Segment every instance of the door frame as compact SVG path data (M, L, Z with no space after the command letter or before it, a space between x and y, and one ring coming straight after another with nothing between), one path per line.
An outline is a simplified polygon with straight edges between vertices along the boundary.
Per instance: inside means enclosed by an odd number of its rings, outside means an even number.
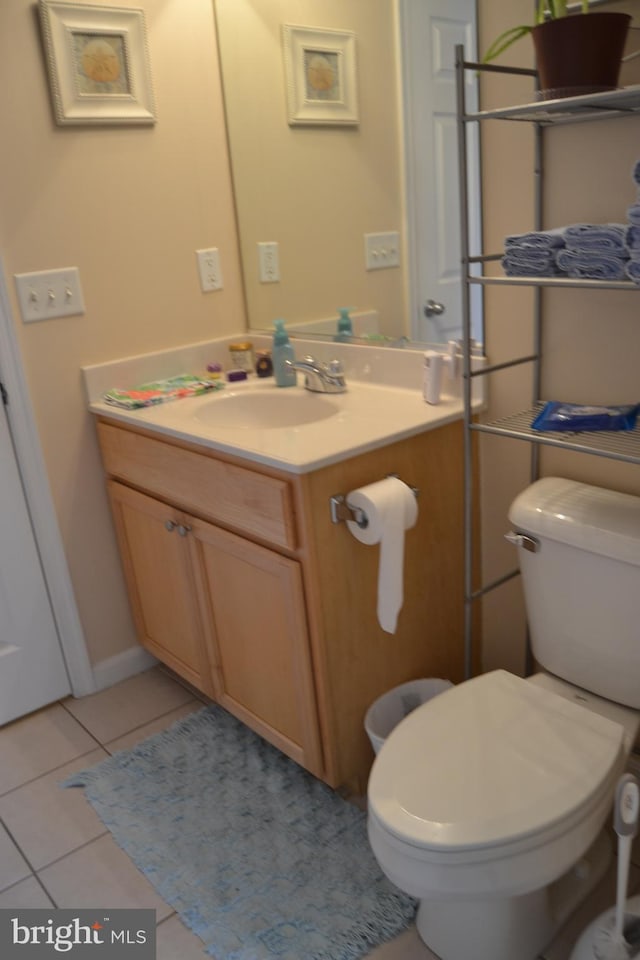
M72 585L48 480L48 475L34 418L13 319L3 261L0 256L0 377L6 388L9 398L6 413L15 454L60 644L62 650L74 696L79 697L95 692L96 685L74 596Z

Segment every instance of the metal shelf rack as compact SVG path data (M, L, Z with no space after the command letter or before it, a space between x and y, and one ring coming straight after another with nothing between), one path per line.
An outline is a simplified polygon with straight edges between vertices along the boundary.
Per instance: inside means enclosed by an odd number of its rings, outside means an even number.
M536 100L532 103L467 113L465 101L465 71L504 73L530 77L537 81L536 71L465 61L463 45L458 45L456 50L457 118L460 199L461 257L463 276L463 364L465 495L464 641L465 645L465 676L471 677L473 669L473 606L476 600L518 574L517 568L489 584L474 587L474 475L473 436L480 433L491 434L527 442L531 449L531 481L537 478L540 445L547 445L640 465L640 428L625 433L542 433L532 429L531 423L541 406L540 389L542 350L541 329L542 289L566 287L603 290L639 290L635 283L624 281L578 280L566 277L543 278L501 277L477 272L488 263L500 260L503 254L472 254L469 247L467 144L466 127L471 122L502 121L526 122L534 126L533 168L535 177L534 230L542 229L542 139L544 130L553 125L598 121L640 114L640 85L609 92L550 100ZM534 289L533 317L534 341L533 353L503 363L472 369L471 299L470 290L473 284L483 285L525 286ZM533 395L530 408L498 420L482 422L472 406L472 382L477 375L482 377L519 364L531 364L533 371Z

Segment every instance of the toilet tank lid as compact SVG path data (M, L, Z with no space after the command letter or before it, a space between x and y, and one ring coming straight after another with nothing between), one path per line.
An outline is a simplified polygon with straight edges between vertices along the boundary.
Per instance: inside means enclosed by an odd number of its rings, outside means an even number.
M591 552L640 566L640 497L622 493L562 478L546 477L533 483L516 497L509 510L509 520L517 530L564 543Z

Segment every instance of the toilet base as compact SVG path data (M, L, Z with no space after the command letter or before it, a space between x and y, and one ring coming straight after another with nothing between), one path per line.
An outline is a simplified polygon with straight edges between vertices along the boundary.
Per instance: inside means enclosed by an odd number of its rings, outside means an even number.
M603 830L589 850L573 868L549 886L518 897L472 900L424 900L420 902L416 922L418 933L427 946L443 960L524 960L535 960L571 914L601 880L611 861L612 847L608 834Z

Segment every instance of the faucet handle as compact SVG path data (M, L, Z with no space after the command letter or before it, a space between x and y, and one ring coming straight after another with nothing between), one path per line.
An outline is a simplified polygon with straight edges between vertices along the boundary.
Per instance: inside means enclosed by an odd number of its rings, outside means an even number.
M329 361L328 369L330 374L335 375L341 375L344 371L342 362L338 359L333 359Z

